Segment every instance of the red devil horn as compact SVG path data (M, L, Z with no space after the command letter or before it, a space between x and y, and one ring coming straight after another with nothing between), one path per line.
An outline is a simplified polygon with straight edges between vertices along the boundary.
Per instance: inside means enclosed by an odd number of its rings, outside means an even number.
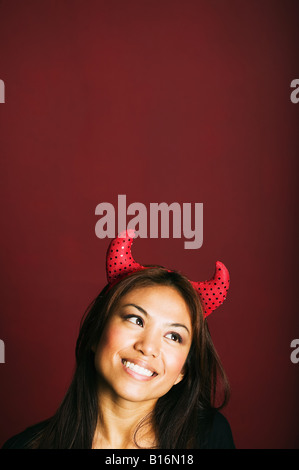
M120 280L123 276L139 270L146 269L145 267L135 261L132 256L131 249L132 244L135 237L135 230L126 230L118 235L110 244L107 252L106 263L107 280L110 285ZM229 272L223 263L217 261L214 277L208 281L200 282L190 281L195 290L197 291L203 308L203 314L206 317L222 304L226 298L227 291L229 287Z
M127 230L120 233L110 244L107 252L106 261L106 270L108 283L110 284L119 279L125 275L130 273L145 268L135 261L132 256L131 252L131 248L135 234L135 230Z
M196 282L190 281L193 286L198 293L204 310L204 317L208 316L214 310L223 303L226 298L227 291L229 287L230 280L228 271L224 264L217 260L216 265L215 273L212 279L202 282Z

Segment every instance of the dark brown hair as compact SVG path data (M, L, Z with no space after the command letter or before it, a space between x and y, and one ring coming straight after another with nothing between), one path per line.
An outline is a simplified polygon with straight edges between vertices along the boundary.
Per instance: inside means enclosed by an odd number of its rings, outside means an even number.
M207 322L203 317L201 305L197 294L191 284L185 276L175 271L170 272L163 268L155 266L136 272L125 277L113 286L106 286L88 308L83 316L76 345L76 367L72 382L63 401L54 416L45 422L45 427L36 440L30 444L33 448L82 448L90 450L98 420L97 373L95 369L93 346L99 342L107 321L122 297L130 291L136 288L159 285L172 286L182 295L190 311L193 332L191 347L184 368L184 378L157 401L153 412L139 425L142 426L149 419L154 427L158 448L175 449L197 448L203 444L213 411L221 408L227 403L229 396L229 388L227 379L211 339ZM218 383L222 389L221 399L217 406L215 401ZM138 442L136 429L135 437Z

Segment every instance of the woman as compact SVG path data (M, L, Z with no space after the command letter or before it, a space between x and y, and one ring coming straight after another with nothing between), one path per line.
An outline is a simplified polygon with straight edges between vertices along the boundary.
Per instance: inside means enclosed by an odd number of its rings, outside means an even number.
M107 272L108 284L90 306L84 316L76 346L76 369L72 383L60 407L53 417L26 430L6 443L3 448L111 448L115 449L152 448L180 449L197 448L233 448L234 444L229 424L218 410L226 404L229 396L229 390L226 377L210 337L206 316L224 301L229 282L228 272L223 264L217 262L215 276L209 281L199 283L190 281L182 274L157 266L141 266L130 256L134 232L129 231L119 235L110 245L107 255ZM216 406L215 401L217 386L220 380L223 391L222 402Z

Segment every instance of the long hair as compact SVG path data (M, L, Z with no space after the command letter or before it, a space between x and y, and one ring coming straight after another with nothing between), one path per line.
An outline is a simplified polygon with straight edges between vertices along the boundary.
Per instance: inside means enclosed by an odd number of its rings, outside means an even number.
M97 373L95 368L93 346L99 342L107 322L122 297L130 291L136 288L159 285L174 287L183 297L188 307L191 316L192 332L192 341L189 353L185 363L183 379L158 400L152 413L141 422L135 432L136 443L138 446L138 430L149 421L154 429L158 448L175 449L199 448L203 442L214 410L222 408L227 402L229 397L229 385L224 371L211 339L206 319L204 319L198 295L186 277L175 271L170 272L163 268L155 266L130 274L111 287L107 285L88 308L82 319L75 352L76 366L72 382L62 402L54 416L45 422L45 428L29 446L36 448L63 449L91 449L94 435L98 420L98 396ZM223 388L220 403L217 389L218 383Z

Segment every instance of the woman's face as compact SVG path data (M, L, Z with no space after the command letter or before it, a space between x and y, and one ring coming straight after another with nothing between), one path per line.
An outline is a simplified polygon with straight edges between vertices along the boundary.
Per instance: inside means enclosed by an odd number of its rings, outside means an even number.
M178 383L183 377L183 368L191 345L192 335L192 328L189 310L186 303L177 290L171 287L161 285L134 289L123 297L109 319L101 340L95 349L95 367L105 386L104 389L117 396L130 401L145 401L150 400L154 402L160 397L167 393L173 385Z

